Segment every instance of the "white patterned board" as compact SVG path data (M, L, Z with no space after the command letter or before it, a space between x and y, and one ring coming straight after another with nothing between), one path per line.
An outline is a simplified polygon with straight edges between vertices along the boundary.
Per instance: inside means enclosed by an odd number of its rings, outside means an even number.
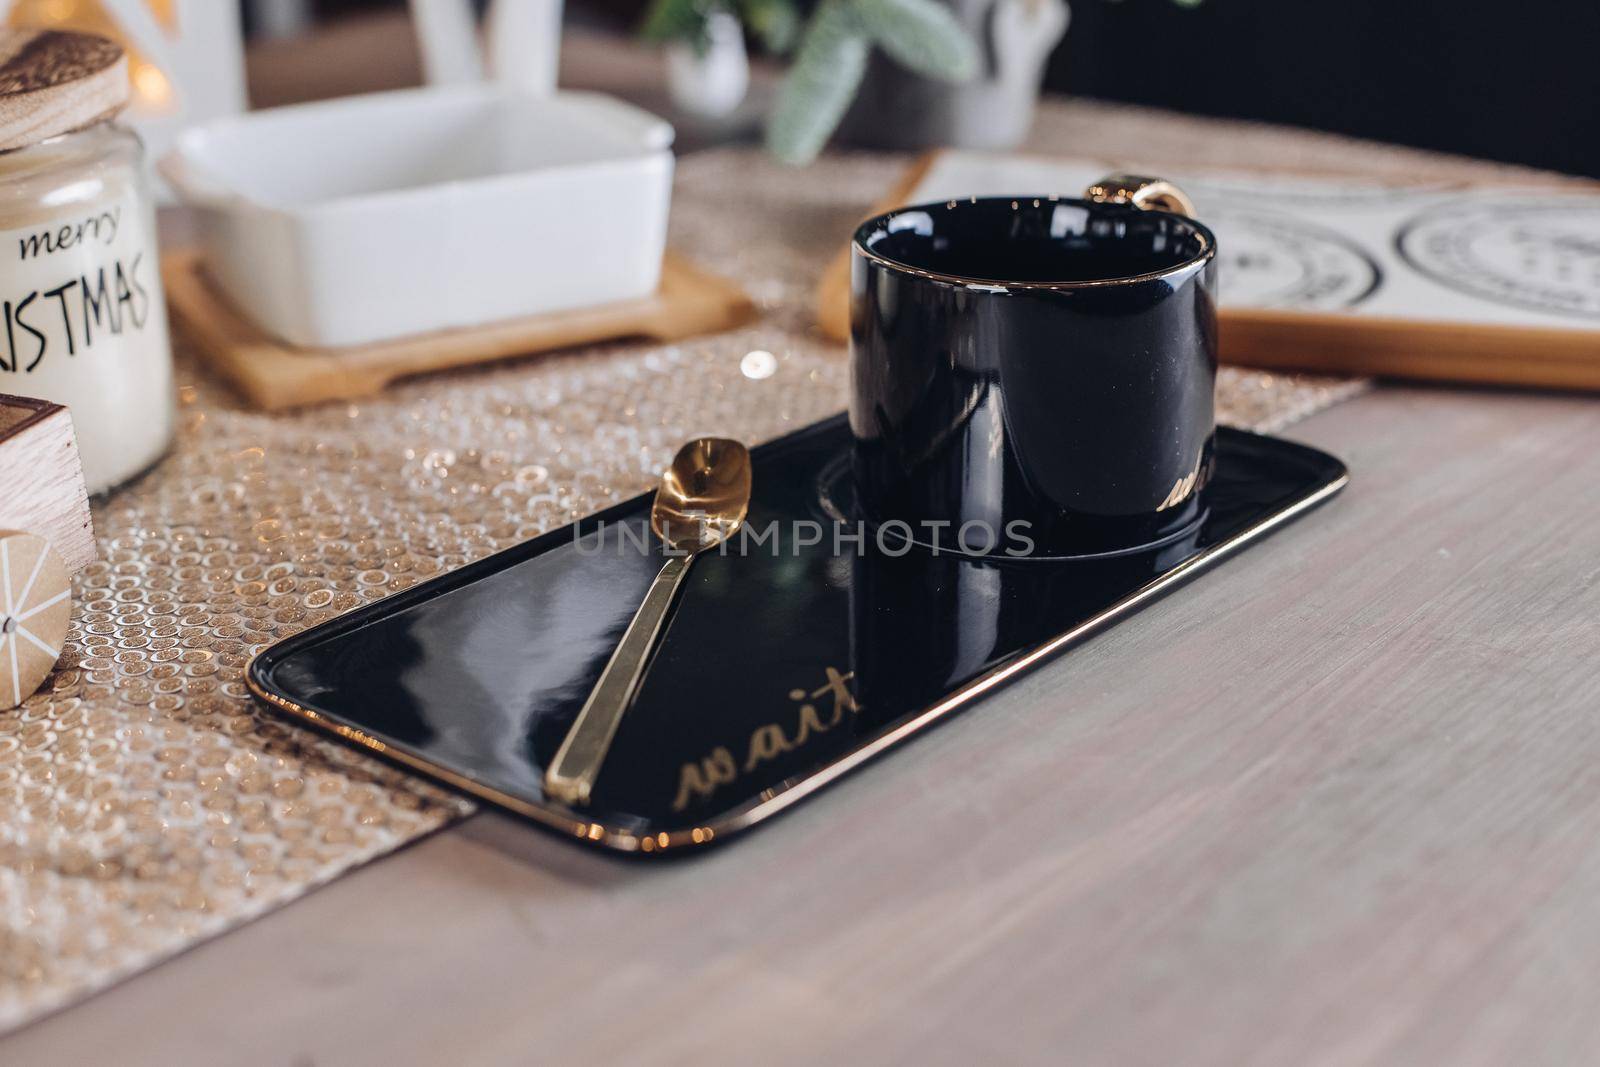
M1177 183L1195 200L1198 217L1215 231L1220 249L1221 307L1335 311L1424 322L1540 327L1594 332L1600 345L1600 192L1434 185L1411 185L1208 172L1190 173L1110 161L949 151L938 155L910 199L924 201L971 195L1075 194L1109 171L1156 173Z
M1079 196L1088 184L1110 173L1145 173L1172 179L1194 197L1198 215L1218 234L1220 265L1220 356L1226 362L1279 370L1600 391L1600 186L1552 177L1542 185L1403 184L1373 180L1309 178L1262 172L1219 172L1106 160L939 150L917 160L874 209L971 196ZM818 282L816 319L823 333L842 343L849 335L850 251L843 247Z

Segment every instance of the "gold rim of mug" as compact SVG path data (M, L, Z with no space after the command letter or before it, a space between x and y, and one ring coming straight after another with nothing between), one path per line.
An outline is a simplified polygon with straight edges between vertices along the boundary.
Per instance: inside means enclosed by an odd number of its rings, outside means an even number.
M1130 285L1174 276L1214 259L1217 247L1215 236L1205 225L1192 217L1162 210L1112 204L1071 197L1049 196L1045 197L971 197L907 205L866 219L857 228L852 239L852 251L894 272L932 282L977 289L1014 288L1044 290L1070 290ZM880 228L889 219L903 213L953 207L958 204L977 204L986 202L1011 203L1014 208L1025 201L1036 207L1048 203L1078 205L1093 209L1120 208L1143 215L1168 217L1191 226L1203 244L1201 252L1173 266L1157 271L1123 277L1069 281L1010 280L951 274L919 268L876 252L864 244L863 235L872 228Z

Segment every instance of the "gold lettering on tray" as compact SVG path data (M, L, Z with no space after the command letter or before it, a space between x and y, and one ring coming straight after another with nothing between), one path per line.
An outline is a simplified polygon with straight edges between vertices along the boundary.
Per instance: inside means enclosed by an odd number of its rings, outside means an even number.
M788 692L789 699L798 705L793 733L787 732L781 720L755 727L744 746L744 759L739 763L728 746L718 746L702 758L685 762L680 767L678 788L672 811L682 811L695 801L709 798L717 789L803 745L816 736L827 732L839 724L847 713L856 714L862 709L849 686L855 672L842 673L829 665L825 670L826 681L817 689L794 688ZM819 710L818 703L824 704L826 710Z

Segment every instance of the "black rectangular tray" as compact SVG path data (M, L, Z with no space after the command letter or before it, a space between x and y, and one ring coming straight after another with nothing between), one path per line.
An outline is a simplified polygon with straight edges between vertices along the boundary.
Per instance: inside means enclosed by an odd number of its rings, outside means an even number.
M662 561L654 550L642 551L651 497L647 494L306 631L263 651L248 667L248 685L262 702L414 770L583 841L628 852L657 853L719 842L766 819L1010 679L1140 608L1334 495L1349 477L1340 461L1306 446L1226 428L1218 430L1216 474L1205 490L1206 515L1190 535L1160 548L1096 560L988 562L917 548L892 554L843 539L835 554L836 480L849 446L848 428L838 416L756 449L750 526L813 520L826 531L817 544L795 547L802 538L775 539L744 555L707 553L697 560L635 702L619 729L588 807L570 808L543 796L542 775Z

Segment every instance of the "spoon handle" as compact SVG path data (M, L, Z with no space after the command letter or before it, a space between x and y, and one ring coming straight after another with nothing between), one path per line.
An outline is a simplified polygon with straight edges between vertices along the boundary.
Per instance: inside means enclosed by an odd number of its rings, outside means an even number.
M693 559L693 555L670 556L657 575L545 774L544 793L549 797L575 807L586 804L620 721L631 703L651 651L662 629L672 604Z

